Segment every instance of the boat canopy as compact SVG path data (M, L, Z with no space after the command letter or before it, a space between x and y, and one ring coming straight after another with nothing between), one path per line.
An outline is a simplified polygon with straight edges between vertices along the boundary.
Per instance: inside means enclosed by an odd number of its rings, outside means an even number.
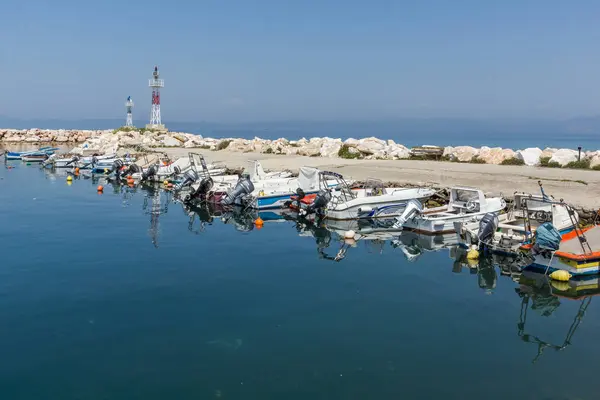
M313 191L319 189L319 170L315 168L311 167L301 167L299 172L298 181L299 187L304 191Z

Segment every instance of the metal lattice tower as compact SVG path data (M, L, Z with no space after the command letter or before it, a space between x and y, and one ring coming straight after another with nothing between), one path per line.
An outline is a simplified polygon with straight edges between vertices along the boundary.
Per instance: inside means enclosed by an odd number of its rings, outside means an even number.
M152 106L151 111L150 124L146 127L154 129L163 129L165 128L161 121L160 100L160 89L164 87L164 80L159 78L159 73L158 68L159 67L155 66L152 79L149 80L149 85L152 89Z
M128 96L127 100L125 104L127 112L126 122L125 126L129 127L133 127L132 110L134 103L131 99L131 96Z

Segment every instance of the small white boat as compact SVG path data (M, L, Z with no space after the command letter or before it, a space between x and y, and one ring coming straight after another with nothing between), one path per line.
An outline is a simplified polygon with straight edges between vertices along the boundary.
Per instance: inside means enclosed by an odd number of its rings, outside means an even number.
M525 193L515 193L513 203L507 213L498 216L496 221L492 221L494 229L488 230L487 234L481 230L481 223L465 223L460 226L460 233L467 245L472 244L484 245L493 252L514 253L524 244L530 243L537 228L544 223L549 222L563 235L572 231L579 221L579 216L577 212L566 204L554 201L548 197L542 192L541 196Z
M456 231L455 223L469 223L478 222L482 217L488 213L498 213L506 207L506 203L504 199L500 197L486 198L483 192L477 189L465 187L453 187L450 192L449 205L427 209L423 209L422 204L413 201L397 219L396 226L422 233L431 234L451 233Z
M44 161L48 158L48 154L44 153L29 153L31 154L22 155L21 158L22 161L27 163L40 162L40 163Z
M388 218L400 215L406 207L409 200L425 200L435 194L435 190L428 188L407 188L385 187L380 180L372 179L367 180L364 188L356 189L351 189L341 174L327 171L319 171L320 190L311 203L306 206L300 205L299 214L306 215L314 213L320 217L336 220L347 220L365 218ZM300 199L303 204L306 200Z
M91 165L101 163L108 160L108 166L117 158L116 154L101 155L95 156L90 156L82 157L75 155L69 158L60 158L55 154L49 157L45 162L44 160L44 166L51 168L72 168L89 169L93 167Z

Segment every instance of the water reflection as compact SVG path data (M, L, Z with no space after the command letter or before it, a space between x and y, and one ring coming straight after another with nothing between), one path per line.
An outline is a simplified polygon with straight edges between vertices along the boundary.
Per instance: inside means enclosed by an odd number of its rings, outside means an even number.
M144 188L145 194L143 204L143 209L146 214L150 215L150 223L149 234L155 248L158 248L159 224L159 216L168 212L168 206L172 199L171 192L162 190L157 185L145 185Z
M531 344L537 348L532 361L537 362L546 350L562 351L571 345L593 297L600 293L598 279L574 280L567 282L552 281L547 276L524 269L528 260L521 256L490 254L475 260L467 260L467 251L456 234L428 235L407 231L394 230L392 226L393 220L327 221L309 221L287 211L269 212L260 212L239 207L227 207L209 202L200 203L194 206L182 204L167 190L161 185L137 186L123 185L104 180L105 184L111 185L114 193L121 196L123 205L129 205L137 192L143 194L142 210L150 218L148 231L154 247L159 247L160 227L160 217L168 212L170 206L181 207L184 217L179 216L192 235L210 234L210 227L219 222L232 227L237 231L247 233L256 229L255 220L259 217L266 222L263 229L271 229L275 223L280 223L300 240L307 238L314 243L317 259L333 263L348 262L353 256L360 256L357 247L362 247L372 254L395 252L399 260L407 260L404 266L408 267L428 257L427 253L442 252L447 254L447 264L436 261L436 268L441 267L444 273L462 274L485 294L493 294L502 284L517 285L515 292L520 303L520 311L514 317L517 322L517 335L523 342ZM578 302L578 306L565 329L564 338L557 343L549 341L544 335L552 331L552 327L533 332L528 324L531 319L552 317L564 302ZM49 180L66 176L67 172L43 170ZM76 176L73 181L90 181L95 183L103 179L83 176ZM357 235L351 239L345 238L345 232L352 229ZM417 267L421 268L428 263L422 263Z
M579 281L560 282L551 280L543 274L529 271L524 271L521 277L519 286L515 290L521 299L521 307L518 325L518 335L525 343L532 343L537 345L537 353L533 359L533 363L537 362L547 348L560 352L571 345L573 337L584 317L593 297L600 294L598 279ZM557 343L549 342L543 339L543 331L539 336L528 331L527 322L529 310L533 311L543 317L549 317L556 311L561 304L560 299L579 301L579 306L571 324L566 331L564 341Z

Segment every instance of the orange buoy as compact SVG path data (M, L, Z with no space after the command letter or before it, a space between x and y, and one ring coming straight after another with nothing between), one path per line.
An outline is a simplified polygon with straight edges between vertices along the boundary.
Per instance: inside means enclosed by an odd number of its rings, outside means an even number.
M97 187L97 191L99 192L103 192L103 187L104 186L100 185Z
M74 174L78 174L80 171L79 167L76 167L74 171L76 173Z
M254 222L257 228L262 228L264 224L264 222L259 216Z

